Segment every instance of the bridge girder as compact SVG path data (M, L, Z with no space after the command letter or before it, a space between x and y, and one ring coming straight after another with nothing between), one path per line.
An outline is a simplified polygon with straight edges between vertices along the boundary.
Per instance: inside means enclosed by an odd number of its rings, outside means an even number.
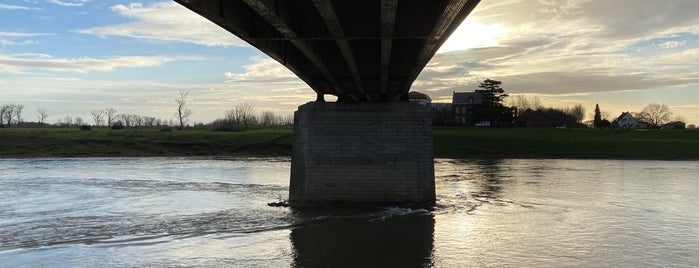
M447 38L461 23L481 0L254 0L174 0L222 27L281 63L303 80L319 95L336 95L340 101L392 101L407 100L407 94L413 82Z

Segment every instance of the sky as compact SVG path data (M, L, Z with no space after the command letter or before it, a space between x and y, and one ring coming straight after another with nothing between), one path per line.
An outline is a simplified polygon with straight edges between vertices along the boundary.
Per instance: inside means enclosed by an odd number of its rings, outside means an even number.
M291 114L298 106L315 99L314 91L281 65L221 28L172 1L56 0L0 0L0 104L24 104L23 121L37 121L36 110L45 109L49 115L47 122L54 123L66 116L79 117L90 123L92 110L114 108L119 112L174 120L175 102L180 90L189 90L189 105L193 112L191 122L211 122L239 103L251 103L259 111L272 111L279 114ZM508 94L537 97L548 107L565 107L582 104L591 118L596 103L612 119L625 111L638 112L649 103L665 103L687 123L699 124L699 15L699 0L657 1L653 0L483 0L440 49L414 83L411 89L428 94L436 102L450 102L452 92L474 91L485 78L499 80Z

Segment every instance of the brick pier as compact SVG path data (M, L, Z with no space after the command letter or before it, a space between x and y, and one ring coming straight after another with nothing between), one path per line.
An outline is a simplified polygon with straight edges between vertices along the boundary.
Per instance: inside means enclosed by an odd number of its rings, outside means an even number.
M433 202L435 197L433 149L431 117L428 107L408 102L362 103L311 102L299 107L295 114L294 134L295 138L293 149L289 201L292 206L318 202L400 203Z

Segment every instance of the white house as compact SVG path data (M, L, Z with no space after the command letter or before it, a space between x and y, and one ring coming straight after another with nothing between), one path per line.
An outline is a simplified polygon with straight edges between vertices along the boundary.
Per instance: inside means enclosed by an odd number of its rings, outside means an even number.
M647 126L632 115L628 112L623 112L618 118L614 120L613 125L620 128L627 129L637 129L644 128Z

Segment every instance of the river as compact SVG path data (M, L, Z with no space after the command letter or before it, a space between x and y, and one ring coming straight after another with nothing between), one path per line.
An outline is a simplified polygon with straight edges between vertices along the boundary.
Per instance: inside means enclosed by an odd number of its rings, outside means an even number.
M283 200L287 196L290 161L283 158L249 159L201 158L44 158L40 159L0 159L0 267L383 267L699 267L699 161L551 160L463 160L437 159L435 163L438 202L433 209L394 207L295 210L282 207L269 207L267 203Z

